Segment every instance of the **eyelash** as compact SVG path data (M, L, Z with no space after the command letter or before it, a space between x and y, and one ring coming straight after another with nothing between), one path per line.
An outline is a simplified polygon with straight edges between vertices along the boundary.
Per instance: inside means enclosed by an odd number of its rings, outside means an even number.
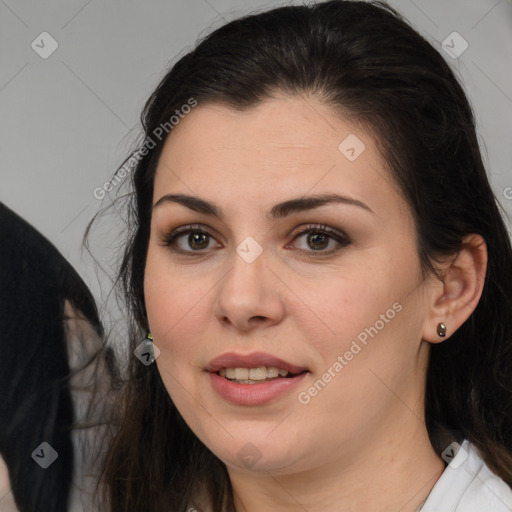
M302 236L308 234L320 234L325 235L334 240L340 245L338 248L327 251L324 250L320 251L311 250L311 251L300 250L296 251L307 257L325 257L330 256L338 252L343 248L351 244L350 238L343 232L333 230L324 225L309 225L294 236L293 241ZM162 238L162 245L167 247L174 252L187 255L201 255L207 249L185 251L174 246L177 239L184 235L191 234L201 234L213 238L213 236L199 226L190 225L173 231Z

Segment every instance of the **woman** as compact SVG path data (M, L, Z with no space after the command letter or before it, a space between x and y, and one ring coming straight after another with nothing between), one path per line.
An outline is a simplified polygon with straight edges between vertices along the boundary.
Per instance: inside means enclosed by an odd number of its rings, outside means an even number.
M144 142L134 155L132 229L120 273L133 318L131 358L117 436L111 448L103 476L109 511L290 511L512 511L512 249L482 162L471 109L458 81L439 53L386 4L336 0L309 6L284 7L236 20L216 30L174 65L148 101L143 112Z

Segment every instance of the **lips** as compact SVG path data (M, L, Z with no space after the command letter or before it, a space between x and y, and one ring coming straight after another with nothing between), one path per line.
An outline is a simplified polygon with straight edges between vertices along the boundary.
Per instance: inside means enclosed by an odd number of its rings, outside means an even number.
M293 364L289 362L266 353L261 353L257 352L252 354L244 355L233 353L226 353L219 356L212 360L205 369L209 372L216 373L223 368L245 368L272 367L287 370L290 374L295 375L305 372L307 368Z

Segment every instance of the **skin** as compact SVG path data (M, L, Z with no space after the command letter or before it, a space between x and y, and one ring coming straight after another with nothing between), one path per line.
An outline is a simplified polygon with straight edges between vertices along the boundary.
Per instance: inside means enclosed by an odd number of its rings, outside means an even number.
M388 511L413 512L425 498L445 468L444 462L431 448L423 416L424 387L430 344L444 340L435 333L439 321L448 325L448 338L466 319L477 305L482 289L486 263L486 245L478 235L467 236L467 248L444 265L445 284L432 276L422 279L411 210L397 189L369 132L341 118L315 98L280 95L242 113L217 103L200 104L175 126L160 157L154 181L154 205L164 194L179 193L201 197L221 207L223 218L202 214L176 203L165 202L153 210L145 276L145 298L151 332L161 353L156 362L169 394L191 429L227 466L233 486L237 511ZM212 388L205 367L215 356L231 351L246 354L261 350L310 370L299 388L259 407L239 406L224 401ZM357 335L376 323L396 302L403 307L307 404L300 403L296 394L309 389L350 347ZM333 192L359 200L372 210L348 204L330 204L270 221L266 213L277 203L293 198ZM189 253L174 252L162 242L170 230L196 223L212 236L191 246L185 233L174 246ZM322 224L347 234L351 243L342 246L332 238L322 239L321 252L307 234L295 238L300 229ZM351 133L365 143L366 149L352 162L337 147ZM248 264L235 249L248 236L254 237L264 252ZM250 468L236 454L249 441L261 457ZM337 252L323 257L317 254L338 248Z
M0 455L0 509L4 512L18 512L11 489L10 481L7 466L3 458Z

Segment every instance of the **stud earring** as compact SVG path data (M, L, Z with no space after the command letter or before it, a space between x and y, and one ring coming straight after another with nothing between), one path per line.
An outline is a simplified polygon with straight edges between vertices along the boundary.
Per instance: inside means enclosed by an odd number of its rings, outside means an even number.
M447 329L445 324L441 322L442 323L438 323L437 328L437 332L438 336L443 337L447 336L446 335L446 331Z

